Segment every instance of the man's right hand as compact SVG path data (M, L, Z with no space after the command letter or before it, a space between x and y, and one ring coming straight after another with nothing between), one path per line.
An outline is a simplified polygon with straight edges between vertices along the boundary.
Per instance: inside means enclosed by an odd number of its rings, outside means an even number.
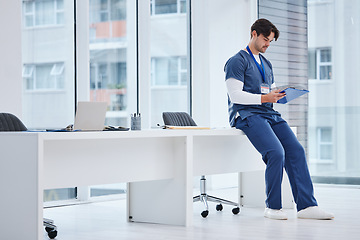
M280 94L281 90L274 90L269 93L261 96L261 103L267 103L265 102L275 103L280 99L284 97L286 95L285 92L281 93Z

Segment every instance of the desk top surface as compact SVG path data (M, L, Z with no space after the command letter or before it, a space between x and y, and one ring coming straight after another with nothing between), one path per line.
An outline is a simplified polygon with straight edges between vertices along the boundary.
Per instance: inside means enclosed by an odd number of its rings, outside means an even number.
M244 135L244 133L240 130L228 128L222 128L220 129L211 129L207 130L203 129L189 129L183 130L175 129L177 130L169 129L154 129L135 131L92 131L62 132L29 131L23 132L0 132L0 137L11 136L17 135L18 136L29 136L38 137L43 140L80 139L100 139L123 138L140 138L163 137L186 137L191 136L195 137L208 136L231 136Z

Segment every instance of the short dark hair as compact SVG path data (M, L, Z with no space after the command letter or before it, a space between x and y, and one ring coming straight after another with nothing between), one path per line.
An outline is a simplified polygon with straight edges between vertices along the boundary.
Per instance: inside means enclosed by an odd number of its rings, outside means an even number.
M266 37L268 37L273 31L274 35L275 42L278 38L280 33L279 31L274 24L272 24L269 20L262 18L263 19L258 19L251 27L251 33L255 30L258 36L261 34Z

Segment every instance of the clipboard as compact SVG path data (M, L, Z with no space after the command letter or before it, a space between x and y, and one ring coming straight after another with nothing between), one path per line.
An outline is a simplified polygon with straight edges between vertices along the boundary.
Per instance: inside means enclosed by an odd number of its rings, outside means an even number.
M286 94L286 96L278 100L277 103L284 104L285 104L307 93L309 93L309 91L304 89L300 89L292 87L288 87L281 91L281 93L285 92Z

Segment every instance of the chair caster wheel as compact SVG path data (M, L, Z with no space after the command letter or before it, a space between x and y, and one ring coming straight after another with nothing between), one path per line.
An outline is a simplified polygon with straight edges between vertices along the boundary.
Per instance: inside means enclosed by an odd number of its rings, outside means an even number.
M48 234L48 236L50 239L54 239L57 235L57 231L55 230L51 231L49 231Z
M218 204L217 206L216 204L216 210L218 211L222 211L223 209L223 205L222 204Z
M209 212L210 211L206 210L202 212L201 215L204 219L205 218L208 216Z
M232 213L235 215L239 213L240 212L240 208L238 207L232 209Z

